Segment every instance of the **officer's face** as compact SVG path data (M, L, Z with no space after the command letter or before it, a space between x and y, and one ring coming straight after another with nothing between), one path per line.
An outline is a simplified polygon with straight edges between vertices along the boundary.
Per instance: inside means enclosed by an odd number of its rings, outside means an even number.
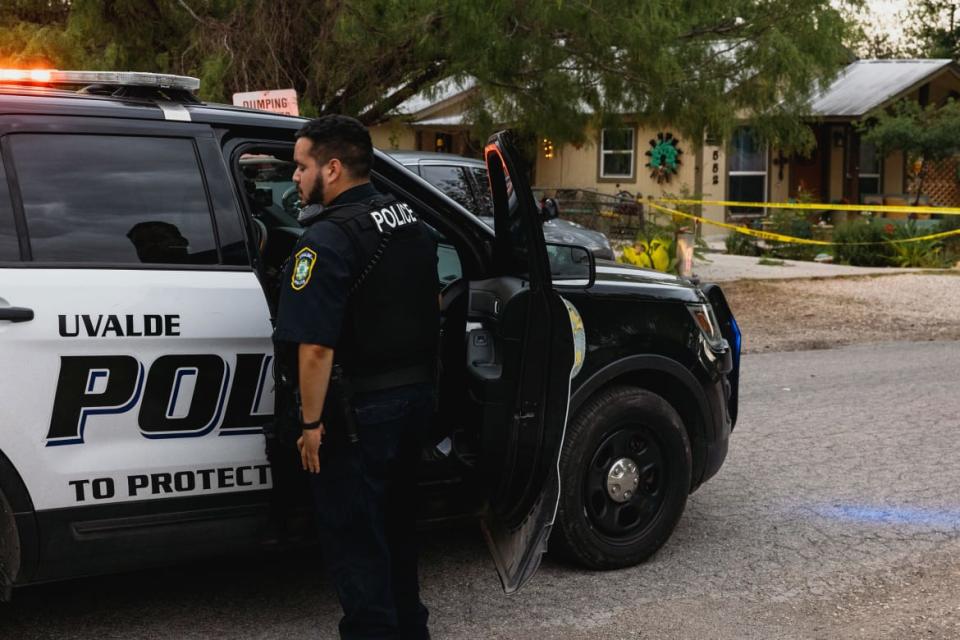
M297 186L300 199L303 205L314 204L326 204L324 197L324 185L330 183L334 178L333 174L336 167L331 166L339 163L332 160L322 164L313 153L313 144L308 137L302 137L297 140L294 151L294 161L297 167L292 178Z

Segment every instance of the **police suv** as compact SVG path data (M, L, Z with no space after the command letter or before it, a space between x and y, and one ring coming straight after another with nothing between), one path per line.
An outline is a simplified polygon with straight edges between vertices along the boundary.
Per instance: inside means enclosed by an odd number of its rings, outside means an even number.
M279 272L301 232L292 177L294 133L304 120L198 101L196 79L155 74L0 70L0 353L6 368L0 397L0 593L8 599L14 586L254 549L281 530L296 539L305 511L279 508L272 486L281 473L298 478L296 468L272 468L266 459L264 429L272 424L275 402L271 332ZM438 420L422 466L422 521L479 517L506 591L514 591L532 576L547 545L591 568L625 567L644 560L666 542L681 515L688 495L721 468L737 413L740 333L719 288L596 259L582 247L545 244L539 211L507 135L497 134L485 149L495 216L494 229L383 153L376 153L374 185L411 204L438 236L438 282L443 314ZM292 526L277 528L278 514Z

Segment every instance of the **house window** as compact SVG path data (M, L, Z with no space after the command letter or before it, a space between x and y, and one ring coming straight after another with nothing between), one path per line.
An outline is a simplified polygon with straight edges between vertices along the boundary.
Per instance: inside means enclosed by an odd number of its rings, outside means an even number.
M451 134L443 133L436 133L434 140L434 151L440 152L453 153L453 137Z
M740 127L734 131L728 155L728 199L743 202L767 202L767 150L765 145L760 142L752 129L748 127ZM765 210L758 208L730 207L730 213L740 215L747 214L762 215Z
M616 129L602 129L601 134L600 178L620 178L631 179L634 175L634 159L635 153L634 132L633 128L620 128Z
M874 144L866 141L861 141L859 148L859 172L858 176L859 186L859 193L861 197L865 195L873 195L881 193L881 177L882 157Z

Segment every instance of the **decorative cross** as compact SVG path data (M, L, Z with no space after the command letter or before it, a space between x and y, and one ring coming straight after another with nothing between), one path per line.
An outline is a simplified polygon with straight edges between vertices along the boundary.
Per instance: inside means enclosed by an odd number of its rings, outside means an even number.
M785 157L782 150L778 150L778 154L776 158L772 161L774 165L778 166L778 180L782 181L784 177L783 170L784 172L784 165L789 164L789 159Z

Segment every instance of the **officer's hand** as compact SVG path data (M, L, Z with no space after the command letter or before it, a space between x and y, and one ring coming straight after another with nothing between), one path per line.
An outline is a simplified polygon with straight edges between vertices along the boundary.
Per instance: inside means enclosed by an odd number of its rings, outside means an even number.
M301 435L297 442L297 446L301 456L302 466L304 470L314 473L318 473L320 468L319 457L319 450L325 429L322 423L319 428L315 429L303 430Z

